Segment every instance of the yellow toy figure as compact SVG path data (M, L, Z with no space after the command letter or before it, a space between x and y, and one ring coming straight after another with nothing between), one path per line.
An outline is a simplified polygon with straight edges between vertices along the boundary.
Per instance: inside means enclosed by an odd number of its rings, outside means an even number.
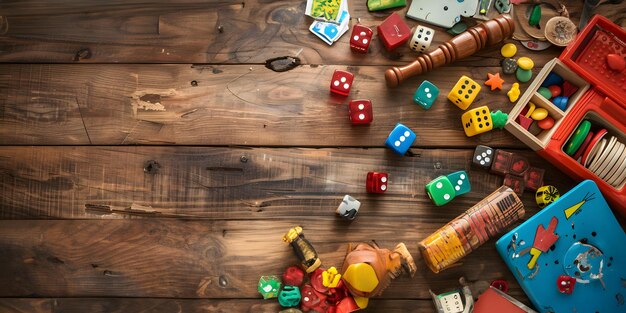
M321 265L321 261L318 257L317 253L313 247L307 239L304 236L302 227L296 226L289 230L283 237L283 241L290 244L292 247L296 255L300 260L302 266L308 274L314 271Z
M391 280L396 278L403 272L408 272L411 277L416 273L416 267L413 258L406 247L404 243L400 243L391 251L387 249L381 249L376 244L360 243L354 247L350 244L348 247L348 251L342 267L342 277L345 284L349 291L353 296L355 301L360 308L366 308L370 297L380 295L385 288L390 284Z
M487 106L482 106L477 108L470 110L466 112L462 115L462 122L463 126L466 136L470 137L489 131L493 129L493 123L490 111Z

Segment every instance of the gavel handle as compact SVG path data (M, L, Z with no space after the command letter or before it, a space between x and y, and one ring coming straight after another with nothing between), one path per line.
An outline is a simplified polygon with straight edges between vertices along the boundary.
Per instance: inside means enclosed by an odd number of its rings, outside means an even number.
M449 40L441 45L436 49L426 54L421 55L412 63L402 67L392 67L385 72L385 77L388 87L394 87L398 85L406 79L413 76L422 74L436 68L470 56L485 47L499 43L512 36L515 27L513 19L507 14L503 14L493 19L473 27Z

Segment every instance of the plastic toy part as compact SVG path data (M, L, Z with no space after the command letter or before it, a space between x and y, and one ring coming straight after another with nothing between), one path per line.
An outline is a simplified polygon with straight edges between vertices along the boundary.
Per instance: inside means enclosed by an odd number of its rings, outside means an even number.
M283 237L283 241L290 244L293 248L294 252L301 262L301 264L306 272L310 273L317 269L321 265L321 261L318 257L317 253L313 247L307 239L304 236L302 228L300 226L296 226L288 231Z
M508 96L510 102L512 103L516 102L519 98L520 94L519 83L515 82L517 83L513 83L511 89L507 92L507 96Z
M558 219L554 216L550 221L550 222L546 230L542 224L538 225L535 235L534 241L531 249L529 253L532 256L527 264L528 269L534 269L541 254L548 251L550 248L556 241L559 237L555 232L558 223Z
M491 286L505 293L508 292L509 288L508 282L505 280L495 280L491 282L490 286Z
M474 307L474 302L470 288L466 284L462 287L451 291L436 295L430 290L429 290L434 304L438 313L471 313ZM463 278L460 280L463 281Z
M542 209L555 201L560 197L560 193L556 187L549 185L543 186L537 189L535 196L536 202L538 206Z
M493 122L493 127L501 129L503 129L508 119L508 114L502 112L502 111L499 110L497 111L489 113L491 114L491 118Z
M322 272L322 283L325 287L332 288L336 288L341 278L341 275L340 275L335 267L331 267L327 270Z
M386 9L399 7L406 6L406 0L368 0L367 2L367 6L369 11L377 11L384 10Z
M262 295L264 299L276 298L278 296L281 285L280 279L276 276L261 276L258 283L258 292Z
M296 266L289 266L285 271L282 276L282 281L284 285L299 286L301 286L304 280L305 273L302 269Z
M350 221L355 219L360 207L361 203L350 195L345 195L342 201L336 211L339 216L345 219Z
M295 307L299 305L301 298L300 289L296 286L284 286L280 292L278 296L278 300L279 304L283 307Z
M504 80L500 78L500 74L498 73L494 74L488 73L488 80L484 84L491 87L490 91L491 90L492 91L497 89L501 90L504 82Z
M560 293L567 294L572 294L576 283L576 278L565 275L560 275L557 279L557 287Z
M508 43L504 45L503 45L501 49L501 55L506 58L511 58L515 55L517 51L517 47L512 43Z
M626 67L626 63L625 58L617 54L608 54L606 58L608 66L611 70L619 72L623 71Z

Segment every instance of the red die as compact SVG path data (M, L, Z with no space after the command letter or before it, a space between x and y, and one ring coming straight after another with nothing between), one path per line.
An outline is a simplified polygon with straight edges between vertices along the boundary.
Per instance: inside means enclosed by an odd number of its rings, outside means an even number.
M354 25L350 41L350 47L353 52L363 53L367 53L373 35L373 31L369 28L359 24Z
M545 170L540 168L530 167L527 172L526 172L524 177L525 181L525 186L530 189L532 190L536 190L542 186L543 186L543 179L545 171Z
M378 33L383 43L388 51L391 51L397 47L408 41L411 35L411 30L398 14L392 12L378 27Z
M557 279L557 287L559 291L560 292L566 294L572 294L576 281L576 279L572 277L565 275L560 275Z
M372 105L370 100L352 100L349 104L349 117L353 125L368 124L372 122L373 118L373 114Z
M524 176L524 175L529 168L530 166L528 159L523 156L517 154L513 154L511 162L510 173L517 176Z
M512 153L508 152L498 149L495 153L491 167L490 171L495 174L501 175L505 175L509 173L512 162Z
M335 70L331 81L330 90L333 93L344 96L348 96L354 78L353 74L348 72L339 70Z
M509 174L505 174L504 180L503 185L504 185L511 188L516 194L520 196L523 194L524 190L524 179L521 177Z
M366 180L366 191L369 193L384 193L387 189L388 174L379 172L368 172Z

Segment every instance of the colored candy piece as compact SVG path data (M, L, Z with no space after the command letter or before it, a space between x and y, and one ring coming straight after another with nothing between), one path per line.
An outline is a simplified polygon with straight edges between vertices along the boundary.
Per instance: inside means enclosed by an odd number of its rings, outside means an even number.
M522 111L522 113L525 117L530 118L531 114L533 113L536 108L536 106L534 103L530 102L529 102L525 109L525 110Z
M555 122L555 120L550 116L548 116L542 120L537 122L537 124L540 128L544 130L548 130L552 128L554 126Z
M518 81L524 83L529 81L532 77L532 71L530 70L525 70L521 68L518 68L516 71L516 77Z
M530 26L535 26L539 25L542 13L541 10L541 6L539 5L535 5L532 10L531 14L530 14L528 22Z
M548 116L548 111L544 108L536 108L530 116L533 120L540 121L544 119Z
M378 285L379 281L372 265L365 263L357 263L353 264L350 264L346 270L343 275L343 279L351 285L355 289L364 292L370 292L374 290Z
M494 74L488 73L488 79L485 83L485 85L490 86L492 91L496 89L502 89L502 85L504 82L504 80L500 78L500 74L498 73Z
M575 85L574 85L568 81L564 81L562 85L562 91L561 95L565 97L571 97L577 90L578 92L578 87Z
M486 106L482 106L474 109L469 110L462 115L462 122L465 133L468 137L473 136L489 131L493 128L493 122L491 118L490 109Z
M606 58L608 66L612 70L620 72L626 68L626 62L622 56L615 54L608 54Z
M508 119L508 114L501 112L503 111L497 110L499 111L491 112L491 118L493 122L493 127L501 129L503 129Z
M519 83L513 83L511 89L507 92L507 96L508 96L511 103L513 103L517 101L519 97L521 92L519 88Z
M552 99L553 104L563 111L564 111L567 109L568 103L568 97L562 96L558 96Z
M537 93L538 93L546 99L548 100L552 98L552 94L550 90L546 87L539 87L537 91Z
M280 292L278 296L278 301L281 306L286 308L291 307L295 307L300 304L301 296L299 288L296 286L284 286Z
M554 72L550 72L546 78L541 85L543 87L548 87L552 85L561 85L563 82L563 78Z
M471 188L468 175L465 171L459 171L446 175L446 176L452 184L454 188L455 192L455 197L465 194L471 191Z
M413 99L419 105L426 110L430 108L436 99L439 93L439 89L435 85L428 81L424 80L417 89L414 94Z
M455 196L455 190L450 180L445 176L439 176L427 184L425 187L427 194L432 201L435 205L440 206L444 205L451 201Z
M508 43L504 45L503 45L501 49L501 55L506 58L510 58L514 56L515 55L517 51L517 47L512 43Z
M549 86L548 89L553 97L559 96L560 95L562 91L560 86L556 85L551 85L553 86Z
M583 120L576 130L567 144L566 143L565 150L566 154L572 156L580 147L587 136L589 132L591 127L591 123L587 120Z
M537 121L533 121L529 127L528 130L532 135L537 136L544 130L542 129L538 126L538 122Z
M323 275L322 275L324 271L322 268L317 268L310 276L310 283L315 290L321 293L327 293L328 289L328 287L324 286L323 281Z
M323 272L322 273L322 283L325 287L332 288L336 288L341 278L341 273L340 275L335 267L330 267L329 269Z
M512 58L505 58L504 60L503 58L501 65L502 65L502 69L504 74L514 74L518 67L517 62L517 60Z
M548 204L552 203L557 200L561 196L557 188L548 184L547 186L543 186L537 189L535 196L536 202L540 209L545 208Z
M471 104L474 100L481 89L481 86L467 76L463 75L457 82L448 95L447 98L462 110L466 110Z
M524 129L528 130L529 128L533 122L534 121L530 118L520 114L517 120L521 127L522 126Z
M521 68L525 70L530 70L534 67L534 63L531 58L526 57L522 57L517 60L517 65Z
M466 23L462 21L455 24L449 29L448 28L447 32L453 35L457 35L462 33L466 31L468 27Z
M264 299L274 298L278 296L281 284L280 279L276 276L261 276L258 283L258 292L262 295Z
M284 285L299 286L301 286L303 282L305 274L303 270L300 267L296 266L289 266L285 271L282 276L282 281Z

